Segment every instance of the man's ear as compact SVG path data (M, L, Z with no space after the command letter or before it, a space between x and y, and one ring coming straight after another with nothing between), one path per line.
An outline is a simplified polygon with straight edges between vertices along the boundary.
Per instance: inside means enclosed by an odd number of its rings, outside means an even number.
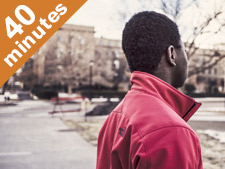
M176 54L175 49L173 45L170 45L167 49L167 53L166 58L167 56L167 62L170 64L168 65L175 66L176 66Z

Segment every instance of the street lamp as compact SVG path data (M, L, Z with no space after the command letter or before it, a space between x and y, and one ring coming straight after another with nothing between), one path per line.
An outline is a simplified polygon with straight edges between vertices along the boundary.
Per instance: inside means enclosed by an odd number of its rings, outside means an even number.
M92 82L93 72L92 68L93 70L94 61L92 60L90 60L89 65L90 72L89 79L89 99L91 102L91 97L92 93L91 95L92 86Z

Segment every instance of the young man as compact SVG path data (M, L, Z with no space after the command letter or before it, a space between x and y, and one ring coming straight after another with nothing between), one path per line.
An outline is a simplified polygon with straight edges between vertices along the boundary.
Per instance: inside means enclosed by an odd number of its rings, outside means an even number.
M120 104L114 109L105 122L99 134L98 142L97 169L202 169L202 162L200 145L198 137L188 124L186 123L198 108L202 105L175 89L182 86L187 76L187 56L176 24L164 15L154 12L142 12L133 16L126 25L123 32L122 46L132 73L131 78L132 87Z

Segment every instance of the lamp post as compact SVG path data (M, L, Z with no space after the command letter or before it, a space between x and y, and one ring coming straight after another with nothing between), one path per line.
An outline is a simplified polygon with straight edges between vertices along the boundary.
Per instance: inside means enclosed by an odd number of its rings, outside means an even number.
M90 60L89 65L90 72L89 77L89 99L91 102L92 93L91 95L92 86L92 82L93 72L92 68L93 70L94 61L92 60Z

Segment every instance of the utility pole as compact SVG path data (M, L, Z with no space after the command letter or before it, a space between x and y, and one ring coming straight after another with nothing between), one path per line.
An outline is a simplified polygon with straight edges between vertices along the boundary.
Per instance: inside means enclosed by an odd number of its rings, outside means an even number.
M89 63L90 72L89 79L89 100L91 101L92 95L91 91L92 93L92 82L93 72L92 68L93 69L94 62L92 59Z

